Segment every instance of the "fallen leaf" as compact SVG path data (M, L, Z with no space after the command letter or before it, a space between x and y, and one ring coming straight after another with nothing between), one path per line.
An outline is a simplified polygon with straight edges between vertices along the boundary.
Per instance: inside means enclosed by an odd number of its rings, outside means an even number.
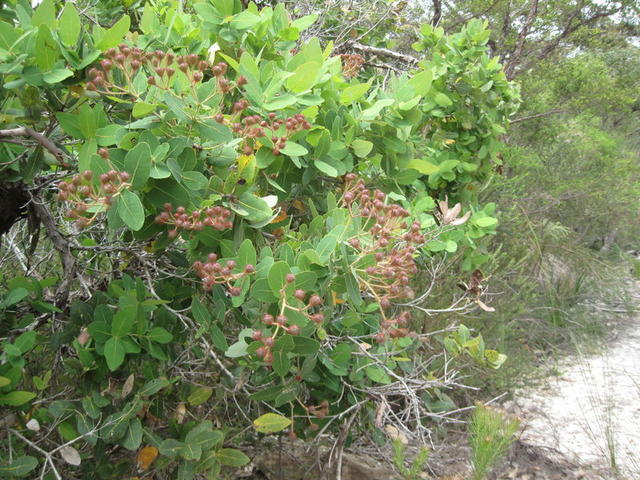
M396 440L403 444L403 445L407 445L408 441L407 437L398 430L397 427L389 424L385 426L385 430L387 434L391 439L395 441Z
M26 427L30 430L37 432L40 430L40 425L37 419L33 418L26 423Z
M144 471L148 469L158 456L158 449L153 446L146 446L140 450L137 456L137 466L139 471Z
M61 456L69 465L77 466L81 464L81 458L79 453L74 447L70 446L64 446L59 451Z
M133 388L134 384L134 378L135 380L134 374L130 374L124 383L122 390L122 398L126 398L131 392Z

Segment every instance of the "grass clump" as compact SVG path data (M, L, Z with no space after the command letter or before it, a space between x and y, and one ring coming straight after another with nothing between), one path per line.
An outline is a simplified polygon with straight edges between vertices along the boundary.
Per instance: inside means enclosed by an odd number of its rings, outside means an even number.
M519 420L507 416L505 412L478 403L471 418L470 429L470 441L472 452L471 458L473 471L471 480L484 480L489 472L506 453L520 424Z

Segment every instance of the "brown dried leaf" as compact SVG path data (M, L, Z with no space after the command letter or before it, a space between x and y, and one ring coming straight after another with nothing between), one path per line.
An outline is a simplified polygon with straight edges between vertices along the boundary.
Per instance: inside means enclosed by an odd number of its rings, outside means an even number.
M454 220L449 223L454 226L458 226L463 224L467 222L471 215L471 212L469 211L461 217Z
M178 424L182 424L184 421L186 414L186 407L184 402L180 402L176 408L176 409L174 417L176 421Z
M495 312L495 308L488 306L485 303L478 299L477 301L476 299L477 304L481 307L480 308L487 312Z
M137 466L139 471L143 471L147 470L157 457L159 452L157 448L153 446L146 446L140 450L137 456Z

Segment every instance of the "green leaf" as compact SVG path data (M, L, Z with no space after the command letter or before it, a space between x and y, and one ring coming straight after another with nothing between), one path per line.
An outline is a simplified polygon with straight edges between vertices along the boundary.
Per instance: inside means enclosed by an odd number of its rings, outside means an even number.
M142 16L140 22L140 28L144 34L150 34L154 31L154 27L158 22L156 14L152 5L146 2L144 8Z
M292 156L303 156L307 154L308 150L303 146L291 141L287 141L285 148L281 149L281 153L291 157Z
M0 466L0 474L4 474L8 475L12 477L25 477L38 466L38 461L35 457L29 456L20 456L14 460L11 464L7 465Z
M129 183L131 183L133 189L140 190L144 187L149 177L152 165L152 155L150 146L145 142L141 142L126 154L124 168L131 176Z
M124 308L115 313L113 318L111 330L111 335L122 338L124 336L128 334L132 331L136 321L137 308Z
M146 103L141 101L137 101L132 109L132 113L135 118L141 118L146 116L150 113L154 111L157 106L156 104Z
M440 93L435 94L434 99L437 104L442 107L447 107L452 105L453 103L451 99L445 94L440 92Z
M314 166L319 170L327 175L331 177L336 177L339 173L337 169L331 164L326 162L325 160L331 160L330 157L324 156L323 160L317 159L314 160Z
M366 83L362 83L358 84L349 86L343 90L340 94L340 103L344 105L349 105L363 97L370 88L370 84Z
M257 254L253 242L249 239L245 239L240 246L238 250L238 267L243 268L247 265L252 265L255 267L257 260Z
M257 223L267 219L273 215L272 209L269 206L264 200L249 192L243 192L236 203L230 203L229 207L239 215L246 218L250 223Z
M411 168L416 170L424 175L431 175L436 173L439 171L439 167L428 161L423 159L413 159L407 163L406 167Z
M9 50L15 42L20 36L15 28L7 23L0 20L0 48L5 50Z
M185 444L181 450L180 454L184 460L199 460L202 454L202 450L200 446L196 444Z
M152 341L159 343L164 344L171 342L173 338L172 334L162 327L153 327L147 335L147 338Z
M414 89L414 92L418 95L423 96L427 94L431 87L433 76L432 71L422 71L413 76L408 82Z
M246 30L252 27L262 20L260 16L255 14L248 10L245 10L240 13L234 16L230 23L232 28L239 30Z
M165 378L157 378L152 380L151 380L145 384L139 392L140 396L150 396L156 393L162 389L168 387L171 383Z
M286 81L286 85L288 89L296 93L300 93L310 89L316 83L321 66L320 62L312 61L303 64L297 67L292 75Z
M486 217L481 217L473 220L473 223L478 226L484 228L495 226L498 222L496 218L492 217L484 216Z
M0 376L0 388L4 387L10 384L11 384L11 380L9 378L2 376Z
M221 464L229 466L238 467L246 465L250 462L250 458L240 451L240 450L228 448L222 448L216 453L216 457Z
M55 28L56 24L56 12L54 0L44 0L36 9L32 17L31 22L32 26L37 27L44 25L48 27Z
M130 421L124 438L121 442L122 446L131 451L137 450L141 446L143 432L142 425L139 419L137 417Z
M291 367L291 361L288 356L288 352L281 350L273 350L273 358L272 367L275 373L282 377L287 375Z
M373 143L365 140L357 139L352 142L352 147L356 156L363 158L367 156L371 151L373 147Z
M377 366L368 366L365 370L366 374L372 381L383 384L388 384L392 382L388 374L381 367Z
M125 357L125 348L122 339L115 337L110 337L106 342L104 346L104 355L108 366L111 371L115 371L124 361Z
M129 31L130 23L130 19L128 15L124 15L109 29L103 32L99 41L97 41L95 47L100 50L103 51L116 46L121 42L125 35Z
M159 451L161 455L166 456L172 458L180 454L185 446L185 444L175 439L166 439L161 443L159 447Z
M211 421L206 421L190 430L185 439L185 443L196 445L204 451L211 449L222 442L224 438L222 431L211 431Z
M278 261L273 264L269 270L267 277L269 285L273 293L277 297L279 297L281 288L286 284L286 275L291 272L289 265L283 261Z
M73 76L73 72L70 70L65 68L59 68L51 71L43 75L43 80L47 83L51 84L55 84L61 82L67 78Z
M305 337L298 336L294 336L293 339L294 347L291 351L292 353L300 355L313 355L318 352L320 347L320 343L314 339Z
M22 287L18 287L10 291L2 301L5 307L9 307L14 305L20 302L28 296L29 294L28 290Z
M303 31L310 27L312 24L316 22L318 18L318 14L311 14L298 18L291 23L291 27L298 29L299 31Z
M0 395L0 405L19 406L23 405L31 400L36 397L35 393L24 391L13 391L4 395Z
M382 99L377 101L373 106L361 112L360 116L361 116L362 120L366 121L370 121L376 118L380 113L382 109L393 104L395 100L391 99Z
M78 115L67 113L56 113L56 117L65 132L75 138L84 139L85 137L81 129L79 124ZM90 153L95 153L95 149L94 151Z
M201 326L206 326L210 324L211 320L211 315L207 309L198 298L194 296L192 299L191 308L194 320Z
M59 48L49 28L46 24L42 24L39 28L38 35L36 39L36 43L35 58L37 66L43 71L48 71L54 66L59 56Z
M66 2L60 20L59 37L66 46L71 47L75 45L81 30L81 24L78 12L72 2Z
M128 190L123 190L120 195L117 207L118 215L122 220L131 230L136 231L140 230L144 224L145 214L143 206L138 196L134 193Z
M297 101L297 97L293 95L289 94L283 94L273 98L268 102L263 105L263 108L267 110L281 110L289 106L294 105Z
M23 355L33 348L35 344L36 340L37 333L34 331L25 332L15 339L14 344L20 351L21 354Z
M206 402L211 396L213 392L212 388L204 387L199 387L194 390L189 396L187 400L191 406L197 406L202 404Z
M281 431L288 427L291 423L291 420L281 415L273 413L267 413L255 419L253 423L256 430L261 433L273 433Z
M98 146L110 146L116 144L117 136L118 132L123 128L119 125L115 124L111 124L96 130L95 135Z

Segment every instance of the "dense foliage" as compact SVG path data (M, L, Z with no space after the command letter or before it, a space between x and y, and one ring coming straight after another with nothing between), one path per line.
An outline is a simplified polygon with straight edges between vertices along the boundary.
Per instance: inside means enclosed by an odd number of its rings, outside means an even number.
M224 439L251 423L258 433L288 432L309 439L337 431L341 419L358 416L357 430L381 435L383 424L393 421L406 435L425 438L433 414L452 408L446 391L458 386L448 357L468 353L479 365L498 368L506 358L458 323L433 333L431 314L491 308L480 299L485 287L479 267L488 259L481 239L496 233L495 204L479 205L477 191L501 163L499 138L518 103L518 93L507 80L498 60L488 55L486 25L476 19L453 35L425 24L414 46L424 56L408 74L382 75L364 68L358 54L335 54L330 44L299 36L317 20L315 14L293 20L282 5L244 8L238 0L146 3L109 23L109 2L94 7L45 0L34 10L23 0L8 3L0 21L2 189L18 192L8 227L22 215L29 216L29 256L17 256L13 272L4 270L1 310L0 404L6 430L0 473L21 477L40 471L47 478L121 477L136 469L171 478L215 477L222 465L241 466L249 459ZM467 283L448 294L447 305L434 305L429 294L444 273Z

